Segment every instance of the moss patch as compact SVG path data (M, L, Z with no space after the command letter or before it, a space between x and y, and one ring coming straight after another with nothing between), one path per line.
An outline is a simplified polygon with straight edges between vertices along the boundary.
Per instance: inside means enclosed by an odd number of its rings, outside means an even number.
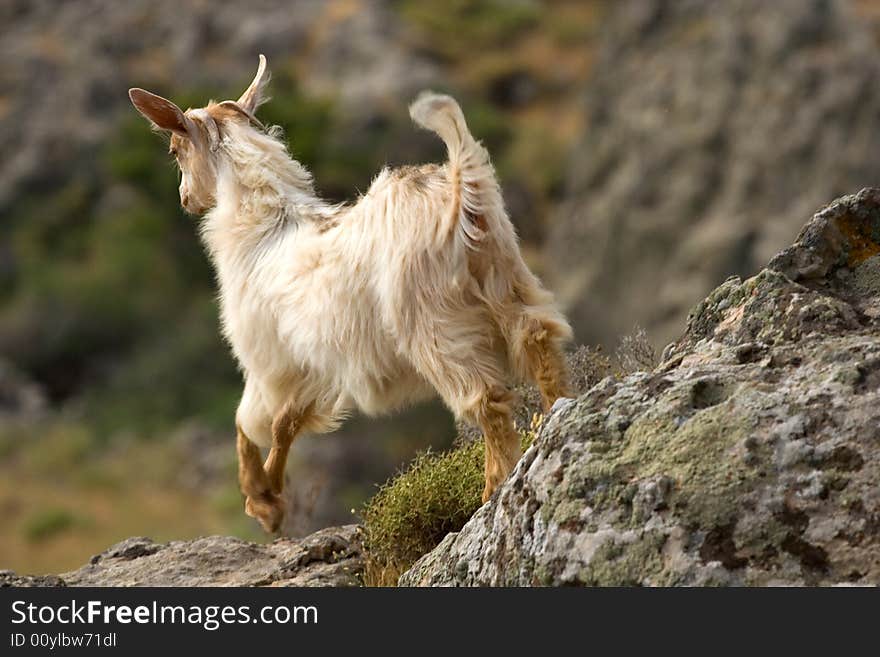
M572 524L576 516L572 511L585 505L598 509L619 506L622 511L630 508L638 482L657 476L669 477L673 483L667 503L689 524L712 527L730 521L736 514L735 501L742 487L746 486L754 473L743 461L730 458L730 451L748 435L751 427L749 420L720 398L713 406L694 409L692 388L684 388L670 394L679 396L639 417L622 435L603 434L594 436L590 446L590 457L566 469L561 485L542 511L545 520L563 524ZM634 515L623 513L619 517L619 528L629 528L641 524Z
M418 455L409 468L382 486L379 491L363 508L363 543L366 556L364 583L368 586L394 586L401 574L420 557L436 547L448 533L459 531L481 505L481 495L484 484L484 441L479 441L460 445L449 451L436 454L429 452ZM536 424L522 435L523 450L534 441Z
M730 520L735 512L735 494L747 476L746 465L735 466L728 453L748 435L747 420L731 412L731 408L721 404L698 412L678 426L673 418L646 418L637 420L629 430L619 457L621 465L629 464L636 479L641 479L657 475L667 475L675 481L674 503L681 514L695 524L710 526Z
M648 530L632 541L608 540L599 547L589 566L578 573L578 579L587 586L640 586L648 575L661 573L664 567L661 553L667 539L662 533Z

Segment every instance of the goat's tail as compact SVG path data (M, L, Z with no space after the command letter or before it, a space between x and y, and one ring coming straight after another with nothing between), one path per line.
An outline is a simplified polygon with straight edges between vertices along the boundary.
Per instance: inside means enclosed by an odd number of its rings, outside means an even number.
M494 228L496 208L502 207L500 191L490 159L487 151L470 133L460 106L452 97L425 91L410 106L410 116L419 126L437 133L447 146L449 159L447 175L453 190L453 205L443 228L446 235L457 229L467 246L475 248Z

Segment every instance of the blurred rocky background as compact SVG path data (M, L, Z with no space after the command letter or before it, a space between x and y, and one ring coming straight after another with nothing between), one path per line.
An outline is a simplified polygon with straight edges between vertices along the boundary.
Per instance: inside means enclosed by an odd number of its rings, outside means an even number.
M449 90L461 100L473 131L490 147L528 261L560 296L582 342L611 349L638 323L658 349L678 335L689 309L729 275L748 276L793 238L807 216L835 197L880 180L880 0L494 0L230 2L190 0L6 0L0 4L0 330L0 567L26 572L60 572L130 535L148 535L158 541L218 533L258 539L258 526L244 515L236 483L232 420L240 389L239 375L218 333L214 281L196 234L196 222L178 209L176 174L162 141L128 105L127 88L142 86L189 105L238 96L253 74L258 52L266 53L273 73L271 96L260 117L284 127L293 153L314 172L318 187L329 199L351 200L383 165L443 159L442 144L410 125L406 105L421 88ZM449 446L455 431L449 413L435 403L383 420L354 419L335 435L298 440L291 458L289 535L347 522L382 481L423 449Z

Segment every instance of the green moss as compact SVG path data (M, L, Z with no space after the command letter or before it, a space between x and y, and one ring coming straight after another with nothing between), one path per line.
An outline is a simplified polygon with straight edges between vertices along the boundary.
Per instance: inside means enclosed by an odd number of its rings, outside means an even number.
M574 524L580 524L580 515L584 509L583 505L578 500L567 499L562 501L553 508L551 519L553 523L562 526L570 526Z
M612 538L603 543L596 551L589 565L578 573L578 579L586 586L637 586L642 584L644 580L652 575L660 574L664 569L662 557L662 550L667 538L662 533L655 531L646 531L633 541L625 541Z
M697 412L678 428L672 417L658 418L644 417L637 420L627 431L625 444L619 455L618 469L628 464L633 467L632 475L639 479L660 475L670 476L675 483L674 502L682 516L695 524L710 526L727 522L736 512L733 502L736 492L746 475L746 466L718 465L731 462L727 453L748 435L748 421L741 418L728 406L721 404Z
M368 586L386 586L395 584L399 576L420 557L435 547L448 533L460 530L480 506L484 480L484 441L476 441L439 454L427 452L418 456L409 468L382 486L377 494L366 504L362 512L364 549L367 556L364 579ZM524 450L534 439L534 431L523 434L522 443Z
M690 408L698 385L678 390L661 405L639 417L623 434L595 434L590 443L590 456L567 468L562 480L541 512L545 521L563 524L575 522L578 509L588 506L594 509L620 508L619 527L623 529L641 525L635 513L627 514L636 493L638 482L657 476L667 476L673 481L668 503L688 524L710 526L727 523L737 512L734 502L741 487L745 486L754 473L745 463L730 459L729 452L749 434L750 420L723 401L724 392L708 400L715 405L697 410ZM690 413L690 417L678 416L679 409L684 414Z

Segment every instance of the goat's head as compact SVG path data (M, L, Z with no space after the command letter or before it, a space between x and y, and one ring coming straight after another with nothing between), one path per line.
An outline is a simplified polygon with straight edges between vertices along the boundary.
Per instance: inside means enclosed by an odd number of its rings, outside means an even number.
M225 122L249 123L261 129L262 125L255 117L254 113L263 100L264 91L268 80L265 58L261 53L257 73L249 86L237 101L228 100L218 103L211 103L203 108L183 110L169 100L139 88L129 89L129 96L136 109L158 129L170 132L170 153L176 158L182 174L179 190L181 203L186 212L196 214L204 213L215 205L219 160Z

